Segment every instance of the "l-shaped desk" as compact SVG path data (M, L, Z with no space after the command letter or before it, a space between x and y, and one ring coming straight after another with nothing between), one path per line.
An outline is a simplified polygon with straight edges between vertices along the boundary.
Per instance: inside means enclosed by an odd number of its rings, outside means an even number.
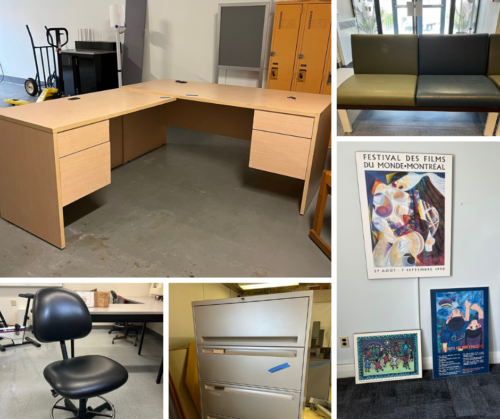
M0 214L2 218L62 249L65 245L63 207L111 183L111 169L164 145L167 140L167 125L211 133L251 141L249 167L304 180L304 186L299 214L304 214L318 189L325 163L331 131L331 96L194 82L180 83L166 79L132 85L116 89L22 106L0 109Z

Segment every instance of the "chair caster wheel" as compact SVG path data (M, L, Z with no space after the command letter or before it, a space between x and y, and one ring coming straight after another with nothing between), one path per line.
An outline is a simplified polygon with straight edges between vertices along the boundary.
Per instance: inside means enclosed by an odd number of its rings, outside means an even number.
M112 344L114 344L114 341L112 341Z
M108 334L111 334L112 331L108 331Z

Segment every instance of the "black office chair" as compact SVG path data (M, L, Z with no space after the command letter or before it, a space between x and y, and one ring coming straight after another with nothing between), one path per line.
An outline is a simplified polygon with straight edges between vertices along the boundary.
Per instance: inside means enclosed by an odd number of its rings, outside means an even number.
M79 419L88 419L96 417L104 417L115 418L115 410L113 405L107 400L102 395L117 389L128 381L128 372L122 365L106 357L95 355L88 355L74 358L74 339L85 338L92 330L92 321L89 311L82 298L74 292L66 289L58 288L45 288L38 291L35 296L33 307L33 333L40 342L46 343L59 341L62 352L63 360L49 364L44 370L44 377L51 386L54 397L61 396L54 404L50 412L52 419L54 409L69 411ZM100 397L105 403L94 409L87 407L88 398ZM65 340L71 340L71 358L68 358ZM78 409L70 400L80 400ZM65 406L56 406L63 399ZM113 411L110 413L100 413L105 409Z
M136 347L138 342L138 337L140 326L134 325L132 323L124 322L116 322L108 332L110 334L115 331L124 332L124 335L117 335L112 339L112 344L114 344L115 340L122 340L131 339ZM113 291L111 291L112 299L112 304L125 304L125 301L123 297L119 296ZM129 332L135 332L136 335L135 338L129 336Z

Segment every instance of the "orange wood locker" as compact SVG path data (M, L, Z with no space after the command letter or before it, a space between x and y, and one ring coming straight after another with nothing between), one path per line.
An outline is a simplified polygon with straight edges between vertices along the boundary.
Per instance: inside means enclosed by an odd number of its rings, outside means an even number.
M278 90L291 90L294 76L295 64L303 6L300 2L295 4L289 2L282 4L276 3L269 67L267 88Z
M301 26L301 33L299 36L299 42L295 70L294 81L292 85L292 90L311 93L320 93L330 37L331 21L331 4L325 3L311 3L305 3L305 9L303 15L303 23Z
M328 44L328 51L324 68L324 72L321 87L321 94L331 95L331 35L330 33L330 38Z

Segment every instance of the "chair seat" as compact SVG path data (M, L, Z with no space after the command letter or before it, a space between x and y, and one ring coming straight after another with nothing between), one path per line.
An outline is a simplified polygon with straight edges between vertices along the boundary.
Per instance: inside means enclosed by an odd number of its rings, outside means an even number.
M418 79L416 102L417 107L422 107L424 106L433 107L500 107L500 91L495 85L487 76L477 75L420 75Z
M357 74L352 76L339 86L337 90L337 103L343 105L390 106L415 106L415 94L417 83L417 75L371 74Z
M128 378L128 372L122 365L106 357L100 356L88 355L55 362L47 366L44 371L44 376L47 381L57 393L66 398L73 399L84 399L99 396L115 390L125 384Z

